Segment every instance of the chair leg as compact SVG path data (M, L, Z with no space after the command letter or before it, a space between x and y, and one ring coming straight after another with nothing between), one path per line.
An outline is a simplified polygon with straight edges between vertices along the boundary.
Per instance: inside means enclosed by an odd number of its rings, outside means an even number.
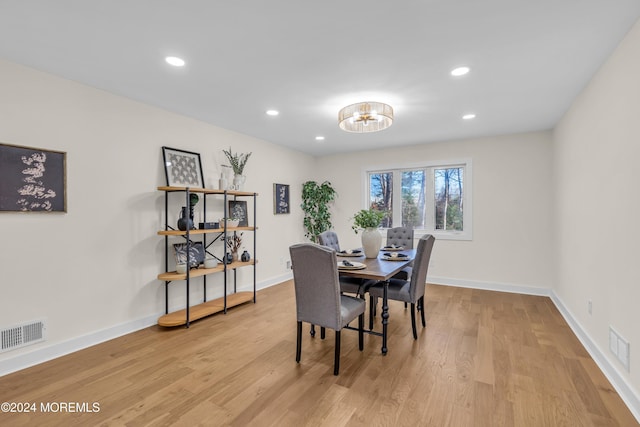
M340 331L335 331L335 350L334 371L334 375L338 375L339 371L340 349Z
M326 333L326 329L325 327L321 327L321 339L325 339Z
M406 310L407 306L407 304L405 301L404 303L404 307Z
M421 319L423 328L426 327L426 324L424 310L424 297L421 297L419 301L420 301L420 307Z
M417 340L417 335L416 322L415 315L416 317L415 308L415 304L412 303L411 306L411 318L412 328L414 340Z
M297 336L296 357L296 362L300 363L301 355L301 350L302 330L302 322L298 320L297 325Z
M364 344L364 313L362 313L358 318L358 322L359 342L359 350L363 352Z
M310 333L311 337L315 337L315 326L316 325L312 324L311 325Z

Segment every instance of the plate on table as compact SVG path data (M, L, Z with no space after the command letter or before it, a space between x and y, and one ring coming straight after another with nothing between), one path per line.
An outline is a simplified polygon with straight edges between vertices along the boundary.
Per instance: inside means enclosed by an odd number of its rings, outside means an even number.
M356 249L352 250L347 250L339 251L337 252L337 256L346 257L358 257L363 255L363 251L359 249Z
M343 260L345 261L339 261L338 264L338 269L341 270L357 270L366 268L365 264L359 262L351 261Z
M389 246L385 246L380 250L387 251L400 251L404 250L404 247L402 246L393 245Z
M409 257L405 254L395 252L393 253L385 252L387 253L383 253L382 259L384 260L393 261L405 261L409 259Z

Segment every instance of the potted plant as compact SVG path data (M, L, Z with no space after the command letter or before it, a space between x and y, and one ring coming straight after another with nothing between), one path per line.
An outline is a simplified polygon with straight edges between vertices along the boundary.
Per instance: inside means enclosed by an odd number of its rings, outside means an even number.
M227 158L234 173L234 177L233 184L235 189L241 190L245 180L245 175L244 177L243 172L249 157L251 156L252 152L246 153L233 153L229 147L229 150L222 149Z
M318 235L332 227L331 218L331 214L329 210L329 203L336 199L337 194L330 182L326 181L320 184L314 181L308 181L303 184L301 207L304 213L303 224L306 230L305 237L316 243L318 242Z
M366 259L367 258L376 258L380 249L382 242L382 237L378 229L383 219L386 215L385 212L372 209L364 210L365 209L359 211L354 215L352 228L357 235L359 230L363 230L362 237L362 244Z

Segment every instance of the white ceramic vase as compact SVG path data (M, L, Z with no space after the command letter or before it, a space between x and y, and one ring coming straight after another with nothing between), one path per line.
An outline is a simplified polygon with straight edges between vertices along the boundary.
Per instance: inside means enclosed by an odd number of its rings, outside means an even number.
M366 228L362 233L362 245L366 258L377 258L380 249L382 244L382 236L377 228Z
M244 189L244 185L245 179L246 179L244 175L234 175L233 182L234 188L241 191Z

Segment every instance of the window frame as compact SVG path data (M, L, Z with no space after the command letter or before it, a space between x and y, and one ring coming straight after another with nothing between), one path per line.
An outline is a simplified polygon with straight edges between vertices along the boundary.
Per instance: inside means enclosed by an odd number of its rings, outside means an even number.
M426 170L426 186L428 193L425 199L425 228L419 229L414 229L414 237L418 239L427 234L431 234L439 240L464 240L469 241L473 240L472 208L473 210L472 183L473 179L472 162L471 158L463 158L438 161L428 161L416 163L389 164L364 167L362 171L363 193L362 208L369 209L370 191L369 173L384 173L393 172L393 178L394 194L402 194L401 187L401 171L422 169ZM435 223L434 170L453 167L464 167L464 190L463 201L464 205L463 218L464 230L435 230ZM393 227L401 226L401 200L393 199L393 216L394 220ZM380 228L386 234L386 228Z

